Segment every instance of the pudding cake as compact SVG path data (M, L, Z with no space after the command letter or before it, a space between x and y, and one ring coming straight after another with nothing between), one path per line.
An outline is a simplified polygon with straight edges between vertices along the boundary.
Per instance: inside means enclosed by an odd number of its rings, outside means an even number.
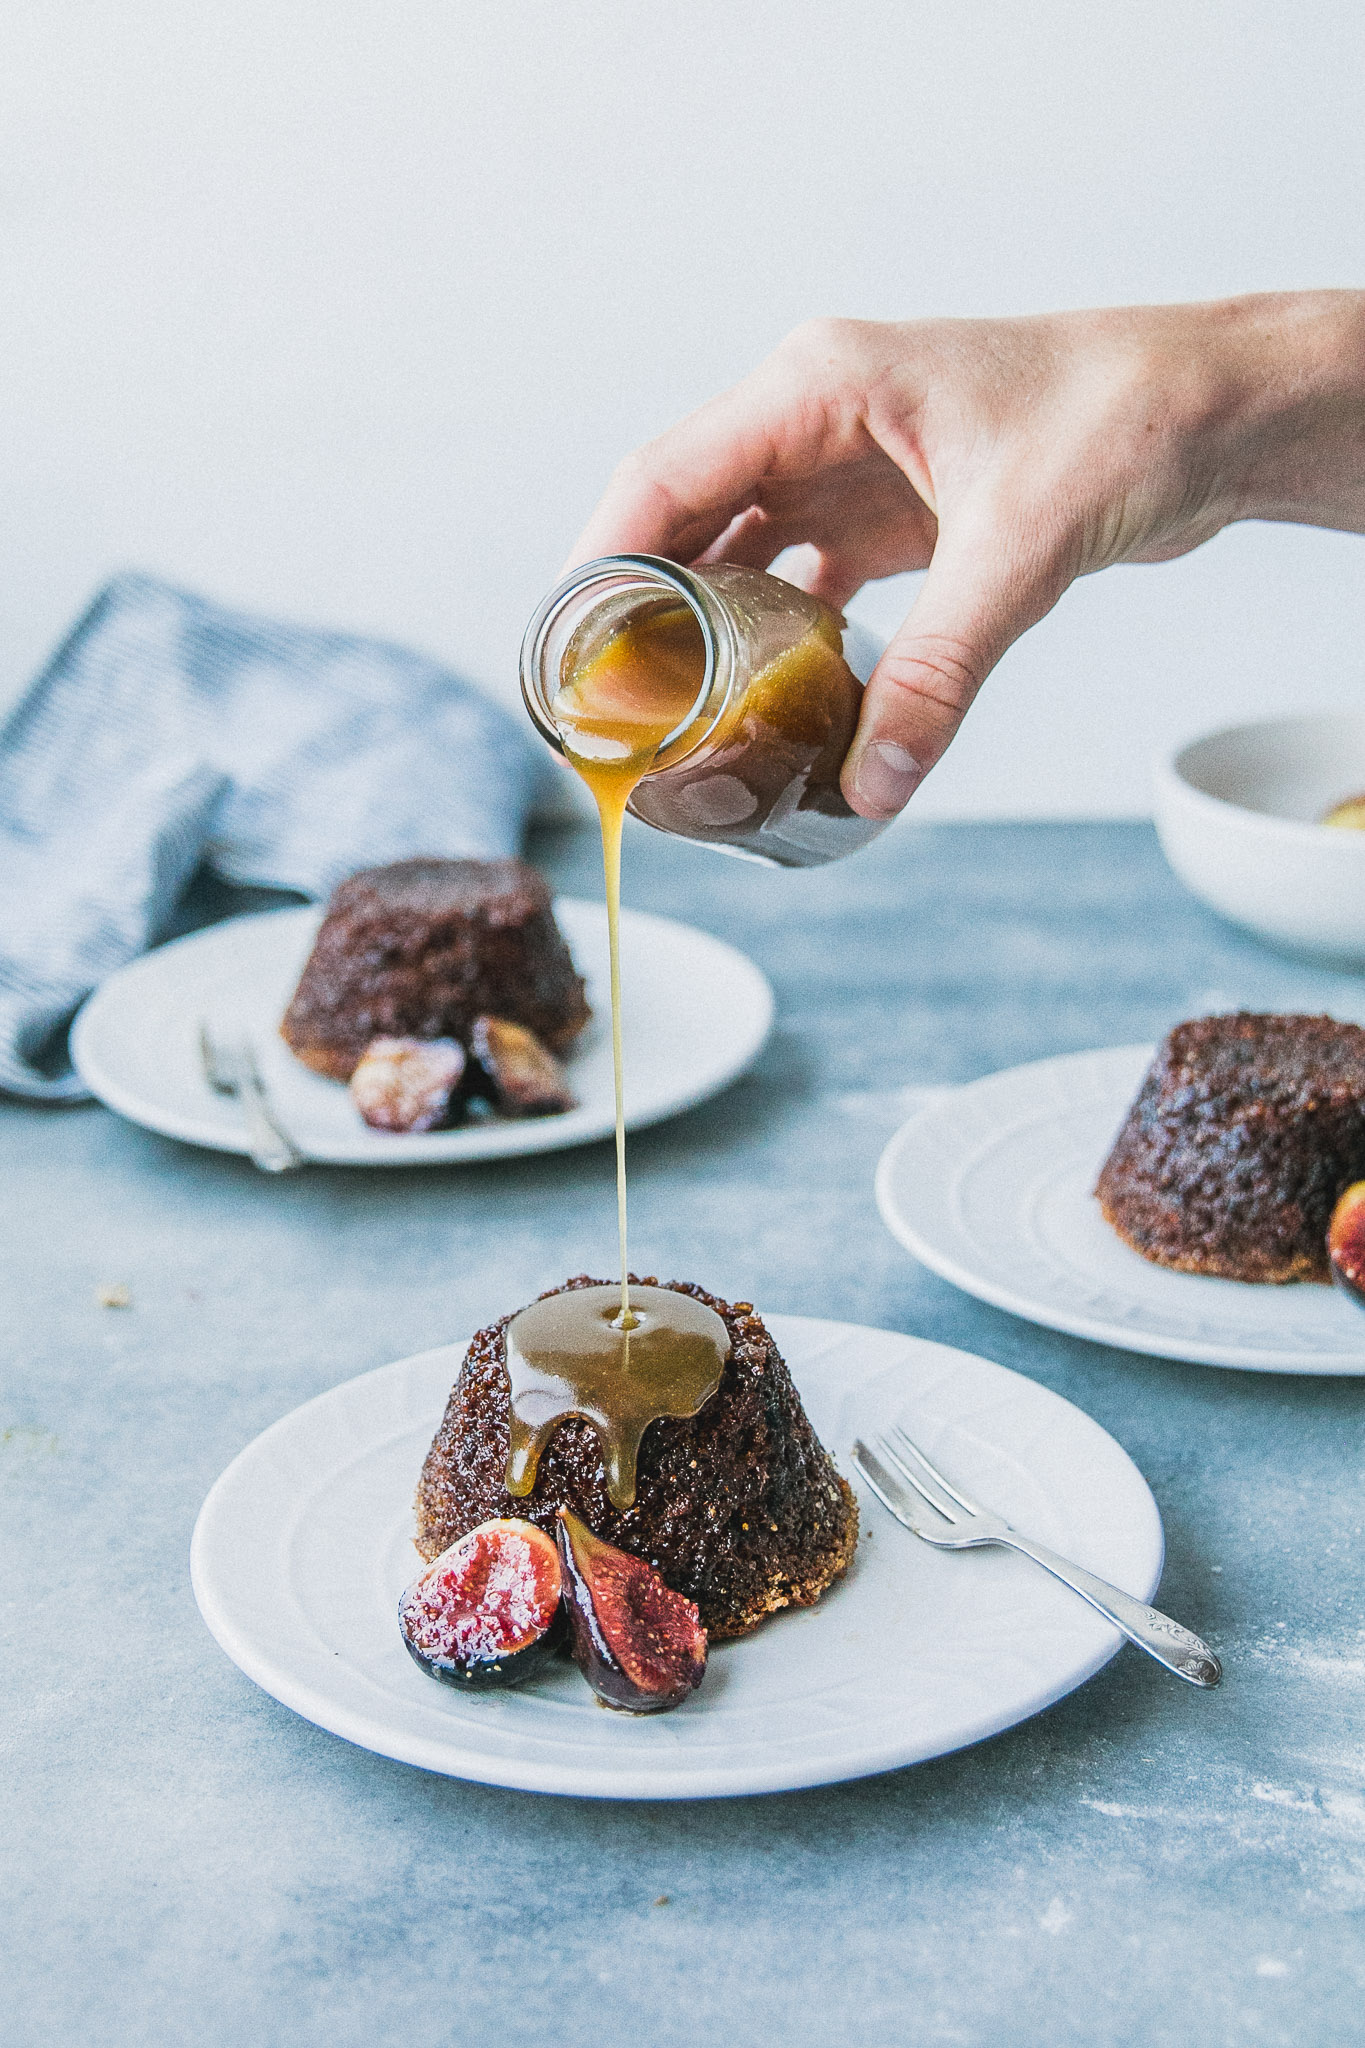
M555 921L548 884L535 868L516 858L487 861L420 858L358 872L337 886L280 1029L296 1056L322 1075L347 1082L375 1039L461 1042L466 1048L480 1018L521 1027L553 1052L566 1050L590 1016L582 982Z
M1106 1220L1142 1257L1180 1271L1261 1283L1329 1280L1327 1232L1334 1205L1345 1188L1365 1176L1365 1029L1324 1016L1237 1013L1182 1022L1162 1043L1100 1175L1095 1191Z
M723 1331L713 1388L693 1414L661 1413L643 1429L623 1507L600 1430L582 1412L563 1411L540 1448L529 1492L508 1491L516 1422L507 1330L519 1317L507 1316L475 1335L421 1472L416 1498L417 1548L430 1561L471 1529L496 1518L523 1517L553 1535L559 1510L566 1509L596 1536L655 1567L668 1588L695 1604L712 1640L743 1636L784 1605L809 1606L848 1568L859 1529L856 1500L811 1427L782 1356L759 1316L745 1303L731 1305L690 1283L642 1281L631 1276L632 1301L648 1321L651 1294L685 1297L690 1322L715 1317ZM540 1301L608 1285L581 1275Z

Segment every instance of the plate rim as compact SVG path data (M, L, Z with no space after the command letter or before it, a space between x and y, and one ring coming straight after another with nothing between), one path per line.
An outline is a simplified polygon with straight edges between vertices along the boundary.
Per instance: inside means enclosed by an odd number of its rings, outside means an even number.
M316 903L288 905L234 916L162 943L111 971L84 1000L71 1024L70 1051L73 1068L98 1101L129 1121L177 1143L239 1157L250 1156L247 1138L225 1128L199 1126L190 1134L191 1119L163 1111L109 1073L91 1047L108 990L163 956L209 942L225 931L282 919L320 924L326 906ZM370 1168L456 1167L531 1156L602 1142L611 1137L611 1120L589 1129L565 1127L565 1119L545 1117L478 1126L479 1144L457 1149L425 1149L435 1140L470 1136L469 1130L413 1135L393 1134L384 1152L309 1158L311 1166ZM655 927L688 933L731 957L749 983L757 1006L755 1024L717 1074L655 1107L627 1116L627 1132L641 1130L692 1110L727 1089L753 1065L771 1036L776 1016L776 993L763 969L731 942L699 927L655 912L622 907L622 930ZM605 919L605 905L592 898L555 896L555 913L589 911Z
M969 1295L1035 1325L1135 1354L1223 1369L1336 1378L1365 1376L1365 1324L1357 1363L1335 1363L1315 1353L1283 1347L1252 1351L1245 1345L1192 1338L1184 1342L1155 1332L1149 1336L1080 1311L1074 1313L1038 1302L977 1272L922 1234L899 1211L892 1187L921 1124L957 1106L969 1092L1003 1080L1111 1056L1149 1063L1157 1051L1156 1043L1131 1043L1115 1046L1093 1047L1002 1068L957 1087L943 1100L926 1103L897 1128L879 1156L874 1181L875 1200L885 1228L920 1264ZM1150 1270L1175 1285L1190 1277L1153 1265Z
M251 1439L218 1475L199 1509L189 1547L190 1581L202 1620L220 1648L253 1683L301 1718L373 1754L459 1780L553 1796L662 1801L759 1796L863 1779L947 1755L1018 1726L1071 1694L1111 1662L1126 1640L1116 1629L1062 1678L1045 1681L1005 1719L986 1709L963 1721L959 1739L918 1746L902 1738L877 1743L833 1766L816 1761L794 1771L775 1761L768 1770L755 1770L751 1760L727 1769L708 1755L690 1775L661 1783L645 1766L593 1762L567 1774L562 1763L518 1761L411 1734L395 1738L360 1712L337 1706L309 1680L283 1674L247 1639L219 1598L209 1557L214 1522L246 1467L310 1412L379 1379L406 1375L443 1359L449 1365L464 1357L465 1340L457 1340L372 1368L298 1404ZM1118 1439L1077 1403L999 1361L907 1332L774 1311L764 1315L778 1342L794 1327L840 1340L869 1334L901 1340L905 1365L917 1353L981 1364L1072 1412L1107 1441L1132 1477L1132 1512L1144 1518L1151 1551L1148 1574L1135 1596L1150 1601L1159 1587L1166 1557L1161 1513L1146 1478Z

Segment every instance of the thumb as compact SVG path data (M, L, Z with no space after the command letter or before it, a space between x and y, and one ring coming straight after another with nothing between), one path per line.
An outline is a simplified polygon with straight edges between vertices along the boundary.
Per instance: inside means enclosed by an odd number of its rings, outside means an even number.
M1026 561L996 526L971 536L942 530L916 603L881 657L865 691L858 728L840 777L844 794L857 813L885 820L897 814L948 746L987 675L1016 638L1050 609L1069 580L1040 556Z

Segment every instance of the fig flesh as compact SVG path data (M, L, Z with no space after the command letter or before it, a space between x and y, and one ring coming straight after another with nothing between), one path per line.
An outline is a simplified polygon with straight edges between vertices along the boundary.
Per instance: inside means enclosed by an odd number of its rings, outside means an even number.
M454 1039L421 1040L404 1037L380 1037L371 1041L348 1082L350 1094L364 1121L373 1128L404 1133L427 1132L450 1120L468 1060L463 1046Z
M529 1029L505 1019L484 1015L477 1017L470 1032L470 1050L478 1071L470 1086L488 1094L497 1109L509 1116L529 1116L562 1113L578 1105L563 1068L552 1052Z
M458 1687L515 1686L533 1673L565 1635L560 1558L553 1540L531 1522L507 1517L484 1522L453 1543L406 1588L399 1603L400 1630L411 1656L430 1676Z
M695 1605L670 1589L656 1571L643 1561L598 1538L568 1509L558 1509L558 1536L573 1657L594 1691L609 1706L637 1714L665 1711L679 1706L702 1681L707 1660L707 1638Z
M1328 1256L1333 1280L1359 1303L1365 1306L1365 1181L1358 1181L1345 1190L1334 1207L1328 1230Z

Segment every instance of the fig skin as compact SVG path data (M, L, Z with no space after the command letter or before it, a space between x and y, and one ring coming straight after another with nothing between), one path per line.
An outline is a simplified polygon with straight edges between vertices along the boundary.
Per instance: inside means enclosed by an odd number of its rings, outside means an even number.
M1328 1252L1332 1280L1360 1305L1365 1306L1365 1181L1357 1181L1347 1188L1335 1204L1328 1230Z
M606 1705L635 1715L667 1711L680 1706L701 1682L706 1667L707 1639L696 1605L670 1589L650 1565L595 1536L571 1511L561 1506L556 1519L572 1654L585 1678Z
M540 1667L565 1637L567 1625L562 1598L563 1572L554 1542L533 1524L513 1517L483 1522L446 1549L407 1586L399 1601L400 1630L410 1655L431 1678L462 1688L506 1687L520 1684Z

